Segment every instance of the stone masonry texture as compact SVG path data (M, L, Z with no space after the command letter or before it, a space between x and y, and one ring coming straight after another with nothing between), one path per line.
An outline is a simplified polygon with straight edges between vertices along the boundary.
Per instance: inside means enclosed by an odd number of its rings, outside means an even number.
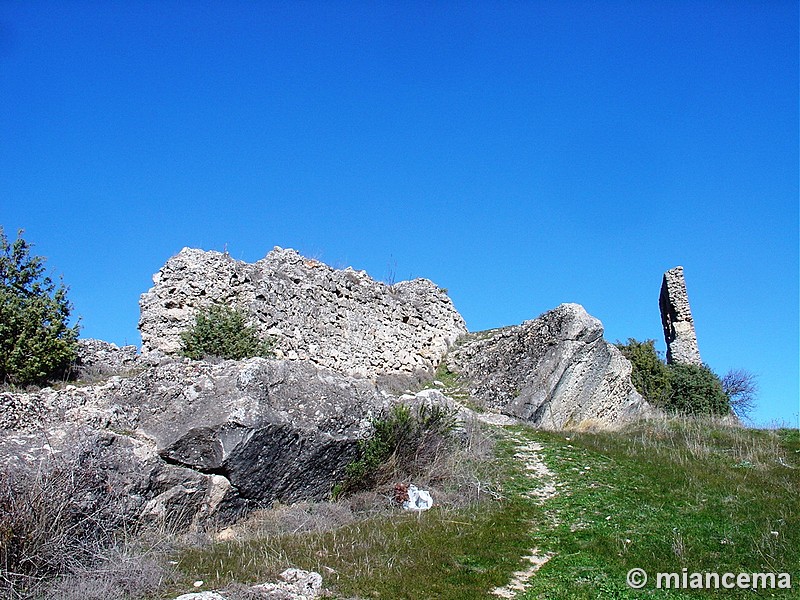
M702 361L699 352L694 324L687 293L683 267L678 266L664 273L661 289L659 303L665 340L667 347L667 363L672 364L701 365Z
M140 297L142 352L157 350L171 355L180 352L180 333L191 325L198 310L215 303L231 305L244 311L262 335L274 337L277 356L294 360L307 359L319 365L352 375L371 377L394 373L433 372L450 346L467 330L464 321L443 289L424 278L389 285L373 280L363 271L334 269L318 261L303 257L293 250L277 247L256 264L239 261L224 253L186 248L171 258L154 277L154 287Z

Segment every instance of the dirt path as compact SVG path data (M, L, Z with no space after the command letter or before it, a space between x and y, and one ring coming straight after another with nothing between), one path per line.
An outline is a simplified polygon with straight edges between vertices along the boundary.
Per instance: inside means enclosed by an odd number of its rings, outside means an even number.
M531 482L531 487L524 495L542 504L557 494L556 477L546 464L542 454L543 447L540 443L525 439L518 434L511 432L510 436L516 447L515 457L524 464L527 477ZM525 568L514 573L510 582L505 586L493 589L490 593L498 597L512 599L522 593L529 587L528 583L538 570L553 557L554 553L543 553L537 548L531 548L529 552L523 559L529 563ZM499 425L507 425L512 423L492 423Z

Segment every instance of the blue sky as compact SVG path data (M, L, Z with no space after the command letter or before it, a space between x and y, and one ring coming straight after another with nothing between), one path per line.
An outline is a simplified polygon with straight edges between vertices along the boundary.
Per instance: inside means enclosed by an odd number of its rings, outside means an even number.
M425 276L447 289L472 331L520 322L565 302L578 302L605 324L607 339L655 339L664 350L657 300L663 271L684 265L702 356L718 373L740 366L759 374L761 390L756 422L798 422L798 4L789 1L491 2L55 2L0 1L0 223L11 238L22 227L55 274L63 274L85 336L138 345L138 299L164 261L185 246L229 251L236 258L254 262L276 245L293 248L337 267L353 265L380 279Z

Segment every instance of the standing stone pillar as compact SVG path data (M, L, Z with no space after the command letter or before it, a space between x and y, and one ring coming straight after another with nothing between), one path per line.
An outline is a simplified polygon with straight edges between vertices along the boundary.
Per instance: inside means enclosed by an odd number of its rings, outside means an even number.
M687 364L698 365L702 364L698 347L694 325L688 298L682 265L678 266L664 273L661 289L659 303L667 350L667 363L672 364Z

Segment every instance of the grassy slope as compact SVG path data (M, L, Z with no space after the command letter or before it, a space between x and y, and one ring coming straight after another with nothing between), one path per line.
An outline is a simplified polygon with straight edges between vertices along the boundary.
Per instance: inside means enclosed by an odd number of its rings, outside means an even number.
M559 493L542 504L522 495L535 485L525 474L507 433L501 433L497 451L504 498L467 509L436 508L420 515L404 514L361 521L327 532L266 537L185 551L178 556L185 591L194 579L205 580L204 589L220 588L232 581L262 582L289 565L320 571L327 586L342 597L467 599L485 598L493 587L505 585L531 547L556 554L533 578L521 598L800 597L800 434L795 430L768 432L729 428L700 421L680 420L646 424L618 433L549 433L517 427L512 430L516 438L542 443L545 462L556 476ZM626 587L625 574L636 566L650 573L676 571L791 572L794 591L730 591L711 592L654 590L652 582L639 592Z
M763 432L710 426L702 421L683 420L642 425L625 433L534 434L545 443L547 459L563 482L562 493L551 500L549 507L555 517L555 524L538 523L531 538L544 549L557 554L534 578L525 598L753 597L770 597L772 593L734 590L675 592L654 589L653 574L657 572L705 571L726 572L791 572L795 590L776 594L785 597L800 597L800 438L797 431ZM641 591L630 590L624 582L627 570L639 567L649 572L652 581Z

